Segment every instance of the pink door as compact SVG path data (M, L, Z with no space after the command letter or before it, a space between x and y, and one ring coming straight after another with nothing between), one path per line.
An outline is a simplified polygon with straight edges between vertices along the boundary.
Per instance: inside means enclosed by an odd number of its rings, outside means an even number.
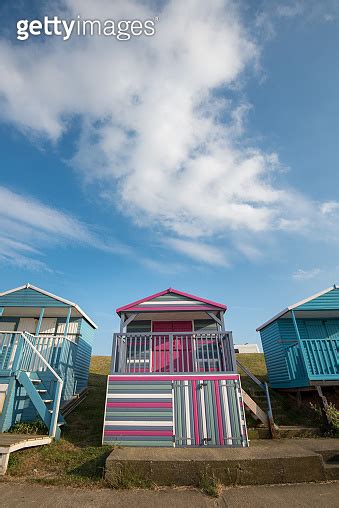
M159 335L153 335L153 348L152 371L155 372L170 372L170 351L169 336L163 335L167 332L172 333L179 333L173 336L173 367L175 372L191 372L193 368L192 361L192 354L191 337L183 332L192 332L192 321L153 321L152 326L153 333L159 333Z

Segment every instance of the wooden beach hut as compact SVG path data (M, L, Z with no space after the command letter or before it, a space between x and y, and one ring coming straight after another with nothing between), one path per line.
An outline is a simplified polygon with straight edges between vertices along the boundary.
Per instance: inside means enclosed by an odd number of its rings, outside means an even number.
M334 285L286 308L257 328L260 333L268 371L269 380L272 387L287 390L318 390L319 395L322 395L322 387L339 387L339 357L338 353L339 341L339 288Z
M0 293L0 432L4 432L17 422L29 422L41 418L49 430L49 435L58 439L60 436L60 427L64 420L60 411L66 412L86 393L94 333L97 327L87 314L76 304L32 285L25 285Z
M195 446L247 446L248 444L240 380L236 367L232 333L225 330L224 317L227 306L170 288L116 309L120 319L120 332L114 333L110 373L108 377L103 436L103 443L130 446L163 446L172 447Z

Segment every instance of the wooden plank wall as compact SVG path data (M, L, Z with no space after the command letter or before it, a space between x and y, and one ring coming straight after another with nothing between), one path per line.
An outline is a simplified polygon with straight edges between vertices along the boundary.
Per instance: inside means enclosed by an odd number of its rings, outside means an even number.
M108 377L103 439L104 444L118 443L123 445L138 446L248 446L244 409L239 378L237 375L172 375L112 375Z

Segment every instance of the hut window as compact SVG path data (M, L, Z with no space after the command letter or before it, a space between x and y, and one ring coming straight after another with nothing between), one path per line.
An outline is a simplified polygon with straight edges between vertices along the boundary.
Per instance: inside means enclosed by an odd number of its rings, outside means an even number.
M132 321L127 327L127 332L134 333L146 333L151 331L151 321L149 320L138 320L136 321Z
M202 331L211 332L216 331L218 330L217 325L217 323L211 319L207 319L205 320L194 320L194 330L197 331Z

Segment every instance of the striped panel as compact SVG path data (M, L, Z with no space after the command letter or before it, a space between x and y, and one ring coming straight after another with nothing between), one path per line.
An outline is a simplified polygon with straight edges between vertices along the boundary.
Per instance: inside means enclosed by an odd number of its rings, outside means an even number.
M119 379L115 381L114 376L109 376L108 380L103 439L103 444L118 444L128 446L173 446L173 435L172 382L159 380L155 382L151 380L123 380Z
M193 376L108 376L103 443L131 446L248 446L247 435L239 375L197 375ZM172 442L175 435L175 443Z
M227 379L212 380L200 379L192 381L174 381L175 446L247 446L247 435L244 410L241 395L240 381Z

